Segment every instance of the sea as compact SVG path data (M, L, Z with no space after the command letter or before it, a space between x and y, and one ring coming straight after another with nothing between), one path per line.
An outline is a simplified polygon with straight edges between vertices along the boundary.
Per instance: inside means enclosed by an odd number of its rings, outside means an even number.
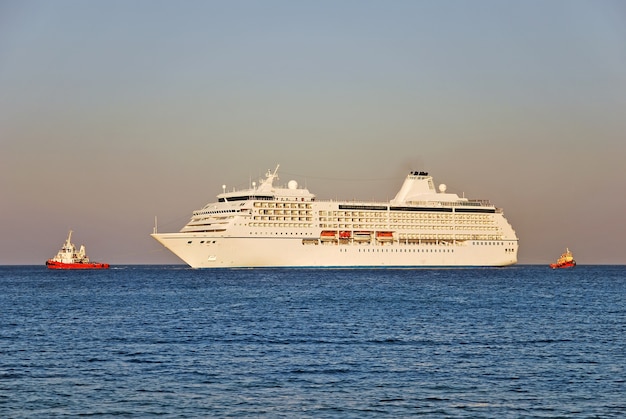
M567 270L551 270L548 266L520 265L505 268L368 270L268 269L197 270L176 266L116 266L102 271L51 271L42 266L0 266L0 418L138 417L181 418L383 418L418 417L449 418L626 418L626 266L580 266Z

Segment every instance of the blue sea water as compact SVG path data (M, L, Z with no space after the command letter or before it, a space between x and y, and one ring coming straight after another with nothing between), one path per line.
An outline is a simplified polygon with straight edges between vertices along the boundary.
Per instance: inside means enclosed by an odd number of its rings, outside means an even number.
M579 266L571 270L554 271L544 266L518 266L494 269L386 270L194 270L176 266L119 266L106 271L49 271L43 266L0 266L0 417L20 418L92 416L153 417L240 417L365 418L422 416L471 418L566 417L626 417L626 266Z

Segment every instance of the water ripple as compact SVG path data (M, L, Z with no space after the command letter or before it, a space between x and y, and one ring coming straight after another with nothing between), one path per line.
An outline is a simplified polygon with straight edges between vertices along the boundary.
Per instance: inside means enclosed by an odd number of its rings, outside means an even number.
M42 267L0 267L0 417L37 418L84 416L161 417L398 417L418 415L428 417L620 417L626 414L623 396L626 392L626 267L578 267L566 274L535 266L518 266L506 269L353 271L349 270L255 270L209 271L147 266L112 269L107 272L48 272Z

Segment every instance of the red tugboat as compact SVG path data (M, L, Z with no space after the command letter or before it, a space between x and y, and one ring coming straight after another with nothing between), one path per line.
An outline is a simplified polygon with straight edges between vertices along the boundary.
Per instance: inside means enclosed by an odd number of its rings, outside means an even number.
M573 257L573 254L568 250L570 249L566 248L566 252L563 253L559 258L556 263L549 264L552 269L567 268L571 268L576 266L576 262Z
M90 262L90 261L85 252L85 246L81 245L80 249L77 252L75 245L71 243L71 239L72 231L70 230L66 241L55 257L46 261L46 266L50 269L63 269L67 270L84 269L109 269L109 263Z

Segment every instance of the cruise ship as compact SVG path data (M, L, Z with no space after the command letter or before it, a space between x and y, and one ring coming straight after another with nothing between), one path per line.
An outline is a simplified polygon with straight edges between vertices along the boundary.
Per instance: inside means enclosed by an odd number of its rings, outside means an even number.
M472 200L447 192L444 183L436 188L433 178L427 172L413 171L408 174L393 200L386 202L369 202L316 200L316 196L293 180L282 186L277 185L278 167L269 171L259 183L253 182L248 189L227 191L225 185L215 201L192 213L191 220L177 233L158 233L156 222L152 237L193 268L251 268L274 267L323 268L423 268L446 267L499 267L517 263L518 239L514 230L504 216L503 210L484 200Z

